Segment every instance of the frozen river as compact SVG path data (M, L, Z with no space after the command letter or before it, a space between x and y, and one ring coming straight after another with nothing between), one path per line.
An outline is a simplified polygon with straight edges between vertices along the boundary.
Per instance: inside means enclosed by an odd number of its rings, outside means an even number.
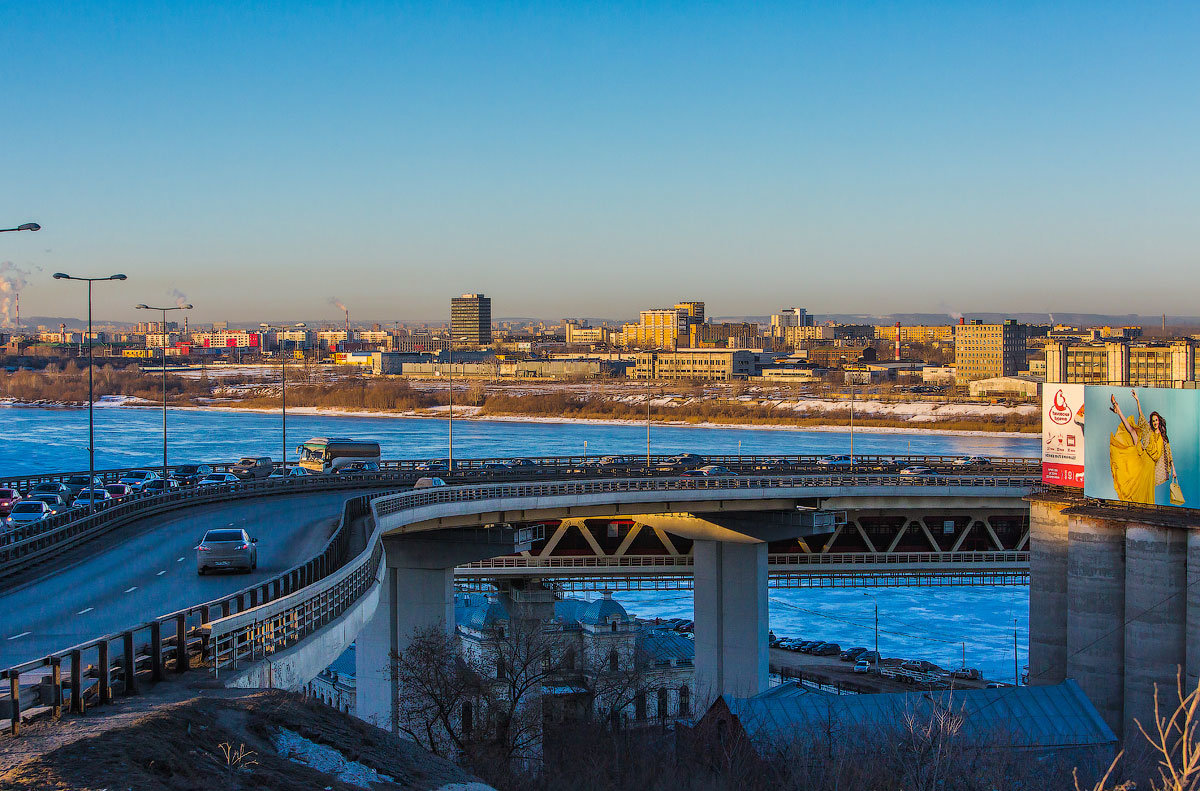
M880 605L880 647L885 656L928 659L944 666L958 666L965 642L967 663L1000 680L1012 680L1014 618L1018 637L1018 666L1025 666L1029 590L1024 587L938 587L924 588L771 590L770 625L777 635L838 641L844 647L874 645L874 602ZM639 453L646 451L646 426L455 420L456 458L583 454L586 441L589 455ZM87 469L87 410L7 407L0 409L0 475ZM170 462L230 461L241 455L279 456L281 441L278 414L178 409L169 411ZM654 425L650 434L653 453L735 454L776 454L820 454L848 452L848 433L738 428L706 428ZM446 457L446 421L424 418L288 415L288 444L292 447L313 436L339 435L378 439L385 459ZM161 412L152 408L107 407L96 410L97 468L161 464ZM1037 437L959 436L855 432L855 454L895 453L1036 456L1041 451ZM692 617L691 592L622 592L615 596L639 616Z

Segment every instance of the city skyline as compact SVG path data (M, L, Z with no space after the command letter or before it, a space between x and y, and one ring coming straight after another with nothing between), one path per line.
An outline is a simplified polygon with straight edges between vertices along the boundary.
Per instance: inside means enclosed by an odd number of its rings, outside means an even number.
M131 281L96 296L97 315L116 317L138 302L185 292L199 321L238 320L262 313L338 317L329 296L356 294L358 316L438 316L447 296L468 291L495 293L512 315L625 315L675 299L683 276L691 293L721 293L725 315L762 313L765 294L787 290L832 312L967 312L981 301L1028 311L1190 313L1190 293L1161 285L1186 281L1193 267L1200 112L1190 100L1197 7L1101 8L1078 3L1016 9L976 5L683 7L349 8L263 6L208 10L100 3L40 6L37 14L10 14L3 39L10 56L10 83L24 86L19 117L5 129L6 181L0 216L44 224L38 234L6 234L0 256L23 274L23 313L63 316L75 299L50 282L49 272L127 273ZM1127 288L1136 273L1148 287Z

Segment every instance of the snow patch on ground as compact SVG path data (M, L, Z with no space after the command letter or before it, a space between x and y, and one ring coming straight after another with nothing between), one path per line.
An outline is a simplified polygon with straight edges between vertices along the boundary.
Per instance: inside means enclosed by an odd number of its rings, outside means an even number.
M367 789L371 789L371 783L382 782L394 782L392 777L382 774L360 763L349 760L334 748L311 741L286 728L280 728L275 738L275 747L280 755L294 762L303 764L336 777L339 781Z

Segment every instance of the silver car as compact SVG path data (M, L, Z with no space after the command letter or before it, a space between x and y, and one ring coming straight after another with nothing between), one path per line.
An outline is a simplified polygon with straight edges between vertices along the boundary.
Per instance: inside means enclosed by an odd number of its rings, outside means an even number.
M38 500L23 500L16 503L4 521L5 525L9 527L17 527L34 523L51 516L51 509L47 504Z
M211 570L239 569L247 573L257 568L257 539L249 537L245 530L236 528L221 528L207 531L200 543L196 546L198 575L202 575Z

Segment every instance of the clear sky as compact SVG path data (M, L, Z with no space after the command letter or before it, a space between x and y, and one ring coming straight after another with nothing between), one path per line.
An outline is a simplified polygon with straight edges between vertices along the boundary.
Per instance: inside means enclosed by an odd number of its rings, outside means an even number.
M81 293L48 278L53 271L130 275L97 291L98 317L135 320L132 304L168 300L175 289L196 304L195 321L336 317L335 295L360 319L445 318L450 295L479 290L492 296L494 316L619 316L682 299L704 299L712 315L763 314L794 303L818 312L1026 310L1195 313L1200 199L1200 3L1015 2L711 3L368 3L0 2L0 69L5 87L0 129L0 224L38 220L43 232L0 234L0 259L29 272L22 314L81 315Z

